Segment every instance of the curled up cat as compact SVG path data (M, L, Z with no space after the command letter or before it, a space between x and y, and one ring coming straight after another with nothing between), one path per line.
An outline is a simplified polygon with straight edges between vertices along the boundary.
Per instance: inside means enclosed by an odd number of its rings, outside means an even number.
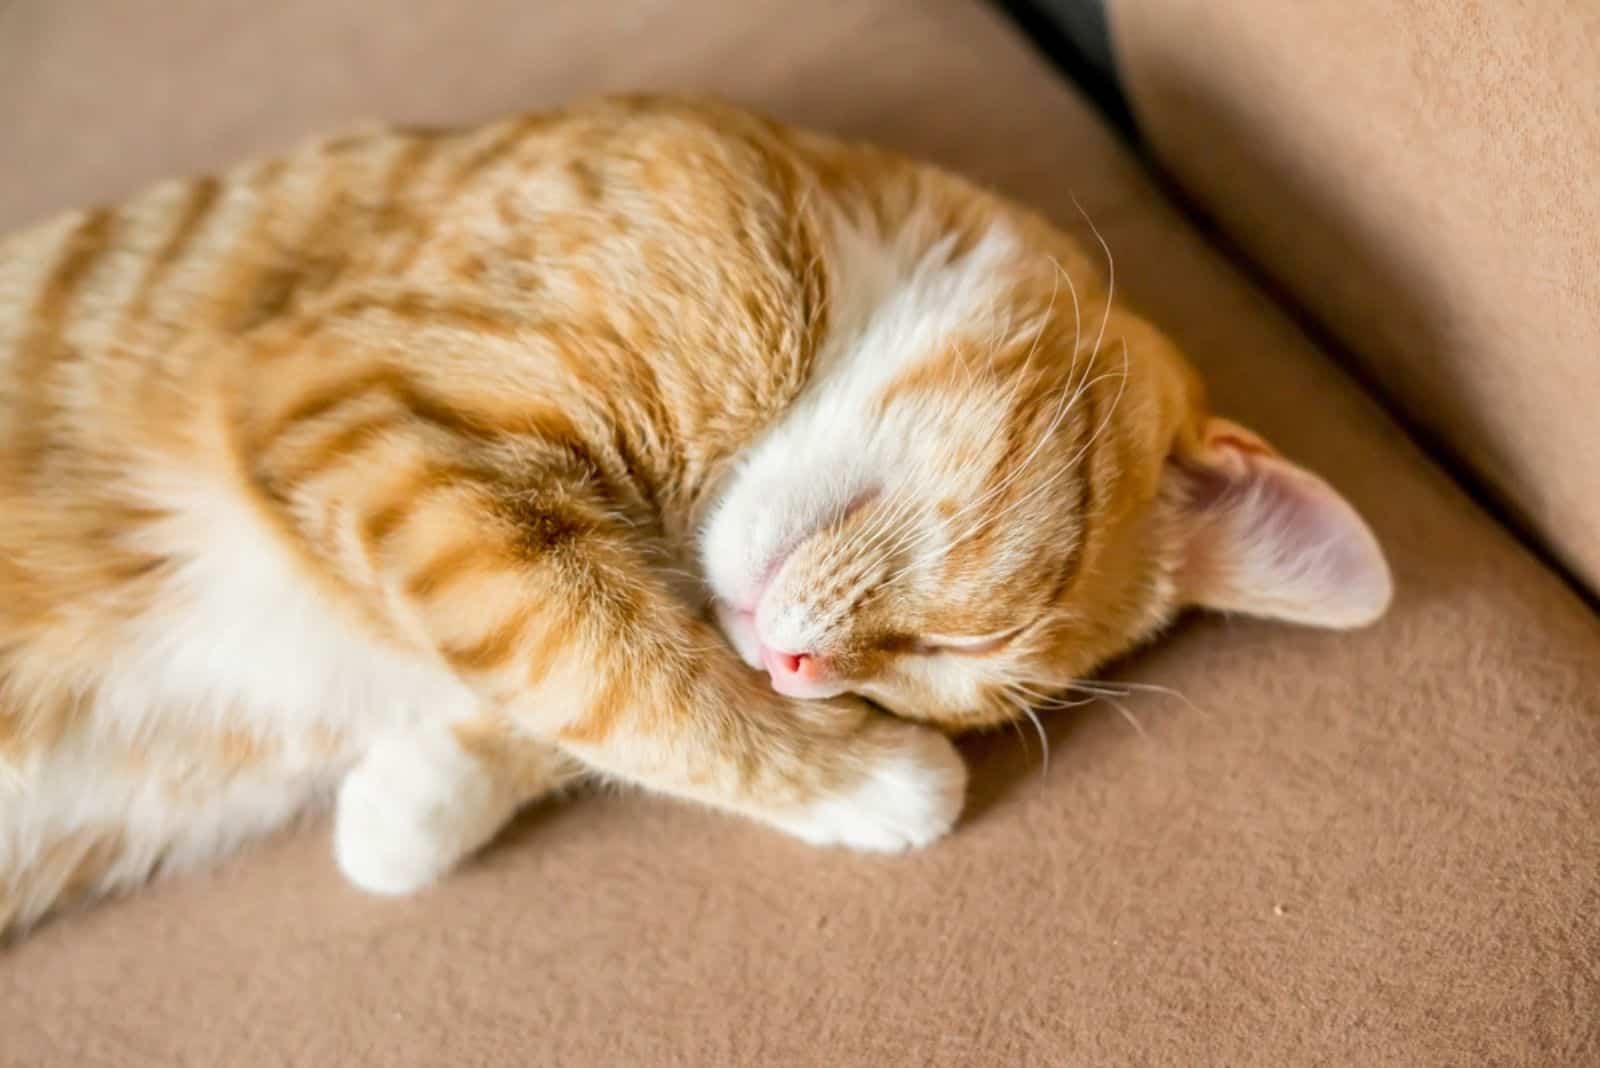
M1198 606L1338 628L1373 622L1391 599L1388 566L1366 525L1328 485L1207 407L1202 383L1173 343L1117 300L1106 256L1021 208L928 165L777 124L716 101L628 96L456 131L373 131L317 142L221 176L163 183L117 206L68 214L0 242L0 930L20 931L57 907L197 863L331 801L337 864L361 888L401 894L436 880L493 836L522 805L585 776L603 776L747 816L815 844L890 851L930 844L958 821L966 772L947 734L1007 722Z

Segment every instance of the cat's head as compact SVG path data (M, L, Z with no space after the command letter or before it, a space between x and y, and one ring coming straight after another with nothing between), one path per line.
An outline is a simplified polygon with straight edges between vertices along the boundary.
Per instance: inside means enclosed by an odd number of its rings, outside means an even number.
M901 715L959 728L1003 721L1140 642L1191 605L1331 627L1363 626L1383 614L1392 585L1383 554L1363 521L1325 482L1279 456L1251 431L1209 415L1196 374L1164 337L1107 301L1098 281L1069 283L1062 257L1001 227L973 239L870 239L846 230L831 245L831 319L807 391L745 458L704 530L703 557L723 628L748 663L769 672L775 689L798 698L857 692Z

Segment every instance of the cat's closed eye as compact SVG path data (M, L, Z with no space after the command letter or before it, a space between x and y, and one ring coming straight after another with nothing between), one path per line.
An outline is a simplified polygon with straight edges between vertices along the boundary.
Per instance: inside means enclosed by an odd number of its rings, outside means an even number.
M999 651L1021 633L1026 627L1015 627L998 633L974 636L955 636L933 635L912 639L908 651L917 655L951 654L973 656L978 656Z

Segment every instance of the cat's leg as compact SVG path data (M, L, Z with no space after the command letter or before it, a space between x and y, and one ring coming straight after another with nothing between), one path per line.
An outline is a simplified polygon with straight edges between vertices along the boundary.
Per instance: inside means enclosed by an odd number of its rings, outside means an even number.
M506 507L438 526L450 536L402 562L396 578L444 659L496 710L529 732L611 776L748 815L808 840L874 850L895 850L927 844L953 825L964 800L965 768L944 735L873 711L860 700L800 701L778 695L733 653L712 626L671 590L630 528L617 524L603 504L574 491L546 490Z
M642 658L626 671L623 698L600 692L554 734L558 744L590 766L620 778L757 819L813 844L892 852L926 845L949 831L963 807L966 779L965 765L949 740L935 730L893 719L850 697L824 702L796 701L773 693L764 678L746 668L708 626L670 604L656 604L651 615L658 625L681 636L681 661Z
M569 783L582 774L582 767L553 747L521 735L504 722L483 718L454 724L431 724L421 729L380 739L345 777L338 794L335 821L335 855L342 870L353 883L372 893L407 893L431 883L489 841L522 806Z
M923 845L950 829L964 800L965 769L952 744L938 732L883 716L858 700L799 701L777 695L655 571L635 532L587 484L530 486L510 496L499 486L459 476L397 504L368 550L411 627L419 627L440 658L478 694L484 709L602 773L756 818L813 842L887 851ZM422 884L488 839L518 804L474 774L484 764L440 732L384 744L352 773L340 802L340 856L346 870L360 884L393 891Z

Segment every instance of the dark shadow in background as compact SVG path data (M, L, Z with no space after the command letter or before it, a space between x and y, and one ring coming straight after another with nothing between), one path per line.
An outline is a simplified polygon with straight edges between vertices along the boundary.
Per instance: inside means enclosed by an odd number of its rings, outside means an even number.
M1091 100L1126 141L1135 142L1137 137L1133 116L1121 89L1110 41L1109 28L1103 0L991 0L995 5L1014 21L1035 46Z
M1261 269L1202 205L1198 204L1147 150L1119 78L1104 0L991 0L1076 87L1095 104L1107 121L1149 166L1154 180L1212 245L1221 251L1249 282L1271 297L1312 341L1336 360L1431 459L1484 510L1494 517L1536 558L1563 581L1591 610L1600 615L1600 591L1591 590L1564 561L1555 555L1513 501L1507 500L1439 433L1398 402L1331 328L1310 314L1287 287ZM1396 262L1375 234L1369 237L1358 220L1334 217L1337 213L1289 160L1277 159L1255 131L1223 112L1219 102L1207 101L1203 85L1185 86L1189 99L1210 105L1206 128L1219 132L1235 151L1248 146L1252 170L1274 176L1289 214L1315 222L1320 233L1336 235L1352 269L1380 281L1376 289L1401 306L1416 329L1418 345L1442 343L1443 331L1427 329L1438 318L1426 293L1417 291L1427 272ZM1472 425L1470 407L1453 403L1457 425Z

